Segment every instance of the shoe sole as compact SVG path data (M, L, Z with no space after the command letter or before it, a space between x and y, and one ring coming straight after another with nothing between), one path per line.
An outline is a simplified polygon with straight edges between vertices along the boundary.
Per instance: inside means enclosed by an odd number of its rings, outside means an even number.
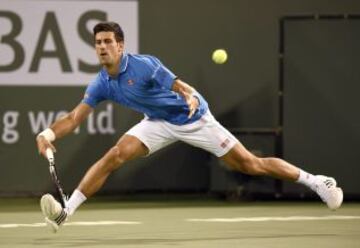
M341 188L337 187L334 190L337 192L333 194L337 194L336 195L334 198L336 199L334 203L331 204L327 203L327 205L330 209L334 211L335 210L339 208L342 204L343 200L343 192Z
M59 229L59 227L56 222L55 222L51 220L47 217L45 217L45 221L48 227L50 228L53 233L56 233Z

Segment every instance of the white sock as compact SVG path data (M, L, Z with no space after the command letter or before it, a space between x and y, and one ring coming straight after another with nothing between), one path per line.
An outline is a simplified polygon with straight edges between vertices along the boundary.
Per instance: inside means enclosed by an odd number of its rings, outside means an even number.
M66 206L65 211L66 211L68 215L72 215L79 206L87 199L86 197L82 192L77 189L76 188L67 202L66 201Z
M315 189L316 176L314 176L314 175L304 171L300 169L299 168L300 175L299 173L299 178L295 181L302 184L308 187L313 190Z

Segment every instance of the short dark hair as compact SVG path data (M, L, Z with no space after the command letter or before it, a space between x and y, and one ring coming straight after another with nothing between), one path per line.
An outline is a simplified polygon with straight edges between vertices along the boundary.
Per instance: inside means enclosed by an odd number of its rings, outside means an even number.
M101 22L97 24L96 24L93 29L94 37L95 37L97 33L102 32L113 32L115 36L116 41L119 42L124 41L124 34L122 29L118 23L112 22Z

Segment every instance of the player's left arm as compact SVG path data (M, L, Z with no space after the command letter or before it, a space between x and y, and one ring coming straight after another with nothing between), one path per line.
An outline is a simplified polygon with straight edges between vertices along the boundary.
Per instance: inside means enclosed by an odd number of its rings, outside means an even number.
M185 100L189 107L190 112L189 113L188 118L191 118L194 113L199 106L199 99L195 95L196 92L195 89L188 84L179 79L175 79L172 88L173 91L178 93L182 96L183 96Z

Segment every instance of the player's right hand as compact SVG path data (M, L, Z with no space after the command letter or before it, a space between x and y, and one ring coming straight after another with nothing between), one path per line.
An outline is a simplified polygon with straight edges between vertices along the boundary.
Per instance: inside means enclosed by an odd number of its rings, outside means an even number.
M56 150L56 149L52 143L45 139L45 137L41 135L38 135L36 138L37 145L39 154L47 158L46 153L47 148L50 148L55 154Z

